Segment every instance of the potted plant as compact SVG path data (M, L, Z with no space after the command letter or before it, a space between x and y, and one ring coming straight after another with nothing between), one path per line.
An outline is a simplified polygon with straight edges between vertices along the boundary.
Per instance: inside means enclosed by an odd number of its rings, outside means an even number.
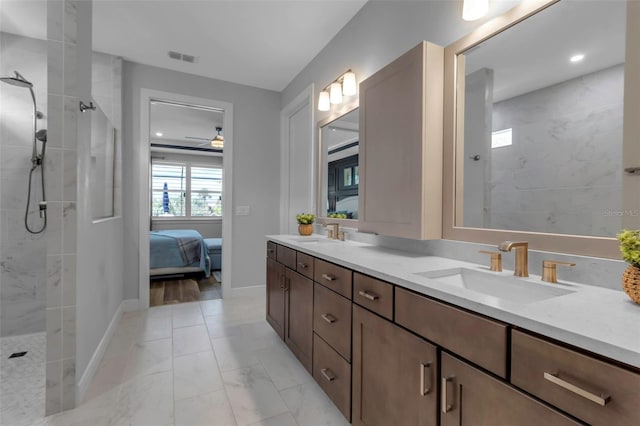
M635 303L640 304L640 230L624 230L617 235L617 238L620 242L620 249L623 259L629 264L628 268L624 271L622 280L623 288L627 294Z
M307 236L311 235L313 232L313 224L315 220L315 215L308 213L302 213L296 215L296 219L298 224L299 224L298 229L300 235Z

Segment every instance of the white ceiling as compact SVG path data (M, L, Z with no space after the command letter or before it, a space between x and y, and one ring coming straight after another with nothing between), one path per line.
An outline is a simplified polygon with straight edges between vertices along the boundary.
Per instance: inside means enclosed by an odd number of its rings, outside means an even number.
M152 102L150 110L150 118L149 139L152 144L207 148L211 148L209 142L217 134L215 127L223 127L224 112L208 109L180 106L163 103ZM158 131L163 136L157 136ZM200 138L205 140L192 139ZM224 128L222 134L224 135Z
M289 0L285 1L259 0L248 1L192 0L171 1L163 0L93 0L93 42L94 50L120 56L131 61L271 90L280 91L313 59L366 2L366 0ZM194 56L198 60L193 64L168 58L169 49Z

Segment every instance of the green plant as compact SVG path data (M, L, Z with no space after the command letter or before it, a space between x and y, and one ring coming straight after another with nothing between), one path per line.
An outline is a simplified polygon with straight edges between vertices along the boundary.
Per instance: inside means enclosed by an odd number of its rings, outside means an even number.
M315 220L315 216L314 214L306 213L296 214L296 219L298 224L313 224Z
M640 230L624 230L617 235L617 238L620 242L620 251L624 260L635 267L640 268Z
M341 213L331 213L327 216L330 218L334 218L345 219L347 218L347 214Z

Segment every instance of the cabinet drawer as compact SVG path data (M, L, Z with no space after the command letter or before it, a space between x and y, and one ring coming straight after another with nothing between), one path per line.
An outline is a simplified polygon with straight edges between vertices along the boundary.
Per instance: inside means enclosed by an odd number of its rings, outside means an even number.
M321 338L314 334L313 377L346 418L350 421L351 417L351 406L350 402L351 394L351 366Z
M536 337L514 330L512 334L511 379L512 383L567 412L593 425L640 425L640 375L570 349L565 348Z
M297 258L296 271L309 278L313 279L314 261L314 257L305 253L297 252Z
M405 327L503 378L506 378L507 362L507 337L508 329L507 325L476 315L410 292L406 290L396 287L395 292L395 322Z
M350 361L351 359L351 323L352 319L351 310L351 302L343 297L319 284L315 283L314 288L313 330L338 352L341 356Z
M268 241L267 244L267 257L272 259L276 260L276 245L274 242L270 241Z
M393 285L358 273L354 273L353 282L353 301L366 308L390 320L393 320Z
M576 421L505 383L444 352L441 357L440 426L575 426L581 425Z
M277 261L294 270L296 269L296 251L287 247L281 245L277 245L276 254L276 259Z
M315 281L331 289L349 299L351 299L352 293L352 271L350 270L316 258L314 261L314 281Z

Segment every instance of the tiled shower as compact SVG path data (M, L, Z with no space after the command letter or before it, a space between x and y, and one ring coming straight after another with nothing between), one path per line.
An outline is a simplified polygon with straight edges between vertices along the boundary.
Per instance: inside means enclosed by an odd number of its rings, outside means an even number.
M77 117L77 99L74 87L76 64L76 1L44 1L32 3L33 19L38 20L38 32L26 36L8 20L2 23L0 35L0 76L10 76L16 70L33 84L38 109L44 117L37 120L37 128L48 130L45 166L47 205L47 229L40 234L32 235L25 230L24 222L33 135L31 98L27 89L4 84L0 85L0 367L2 385L0 389L0 418L3 424L19 425L28 424L35 418L75 406L76 307L75 294L76 269ZM39 187L40 171L35 172L29 221L39 227L38 203L42 198ZM12 8L12 2L5 2L2 7ZM25 352L23 356L8 357Z

